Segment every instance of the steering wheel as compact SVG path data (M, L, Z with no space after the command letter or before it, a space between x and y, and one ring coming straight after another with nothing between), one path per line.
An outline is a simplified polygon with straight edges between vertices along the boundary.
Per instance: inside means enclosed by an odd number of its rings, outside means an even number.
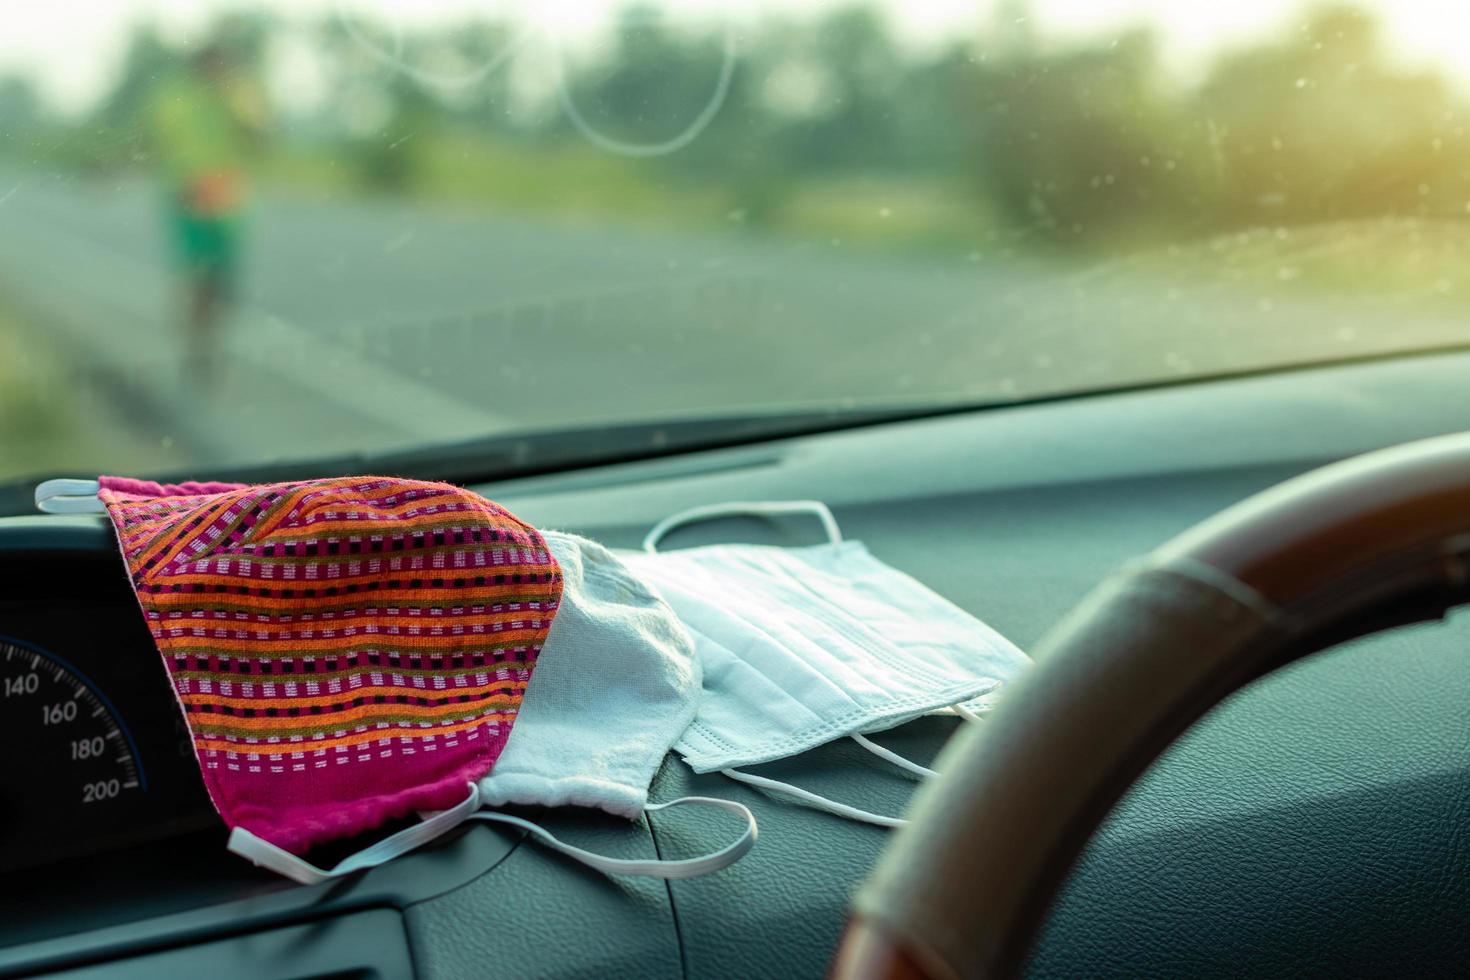
M1036 651L1037 664L986 722L956 736L937 764L944 775L920 792L909 826L896 835L858 899L832 971L838 980L1012 976L1020 971L1053 900L1090 837L1126 789L1188 727L1229 694L1278 667L1356 637L1433 618L1470 599L1470 437L1469 433L1419 442L1351 459L1286 482L1208 519L1102 584L1047 636Z

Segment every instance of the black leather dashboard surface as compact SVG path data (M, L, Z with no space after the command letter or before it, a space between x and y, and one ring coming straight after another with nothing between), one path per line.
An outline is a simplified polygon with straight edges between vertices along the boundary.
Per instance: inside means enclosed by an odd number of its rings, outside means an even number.
M1102 830L1070 885L1030 967L1035 976L1462 973L1470 944L1470 676L1464 623L1453 621L1358 642L1267 678L1221 707L1163 758ZM977 413L480 487L528 520L632 547L656 519L695 503L816 497L831 502L847 534L1027 647L1108 571L1241 497L1335 457L1470 426L1470 357L1445 355ZM886 831L814 812L711 775L697 776L671 758L654 781L654 800L695 792L741 799L758 812L761 840L744 862L711 877L671 883L605 878L487 826L403 862L396 875L432 878L460 859L443 889L375 884L376 871L345 890L305 890L314 900L284 908L273 887L263 897L219 896L219 929L248 927L252 908L271 902L270 922L319 914L359 893L363 904L401 906L415 968L422 977L820 977L826 969L851 895L884 845ZM537 814L574 843L627 855L682 857L720 845L734 830L728 816L664 811L636 824L577 813ZM901 812L915 784L856 746L838 744L756 770L877 811ZM799 519L770 524L741 518L681 531L665 547L732 539L794 544L818 540ZM86 550L107 538L83 519L0 521L0 549L47 547L64 538ZM921 762L931 759L957 721L929 717L878 739ZM129 927L130 943L175 942L210 932L207 913L159 933L152 919ZM35 949L15 944L0 921L0 973L21 970ZM465 839L506 841L505 849L467 853ZM47 962L65 961L53 942Z

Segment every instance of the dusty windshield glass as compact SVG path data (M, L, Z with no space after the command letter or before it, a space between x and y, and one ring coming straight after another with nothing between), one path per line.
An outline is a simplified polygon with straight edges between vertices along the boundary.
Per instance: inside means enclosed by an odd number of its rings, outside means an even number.
M356 0L61 0L11 9L0 37L0 476L175 471L432 445L477 436L618 422L828 408L993 402L1464 343L1470 210L1469 36L1454 5L1422 2L1292 7L1256 0L1208 6L1150 0L567 3Z

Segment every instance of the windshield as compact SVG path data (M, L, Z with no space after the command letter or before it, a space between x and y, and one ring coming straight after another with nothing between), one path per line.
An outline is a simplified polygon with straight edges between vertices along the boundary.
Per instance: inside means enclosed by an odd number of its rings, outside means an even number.
M1470 240L1470 36L1454 3L1291 6L1260 0L1208 5L1149 0L531 2L479 0L56 0L8 9L0 39L0 476L176 472L444 445L484 436L726 416L983 404L1466 343Z

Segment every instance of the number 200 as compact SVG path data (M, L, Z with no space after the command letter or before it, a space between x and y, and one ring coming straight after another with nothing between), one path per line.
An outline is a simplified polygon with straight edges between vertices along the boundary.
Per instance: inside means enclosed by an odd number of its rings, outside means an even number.
M116 778L83 784L83 803L92 803L117 797L121 791L121 782Z

